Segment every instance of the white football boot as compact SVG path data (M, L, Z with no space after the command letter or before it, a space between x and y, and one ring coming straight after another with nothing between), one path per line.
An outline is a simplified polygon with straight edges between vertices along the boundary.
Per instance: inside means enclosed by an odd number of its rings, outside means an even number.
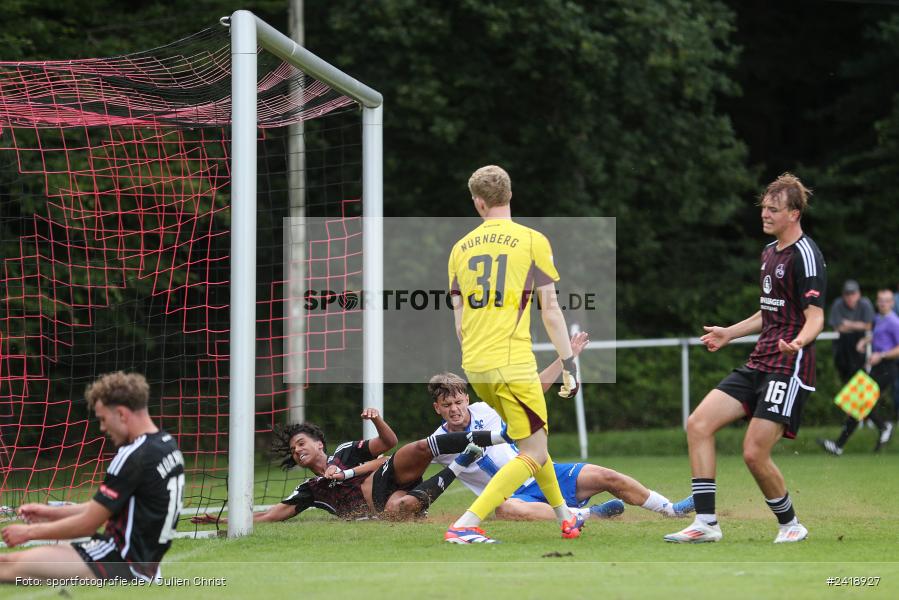
M808 535L808 530L799 522L791 525L784 525L780 526L778 534L774 541L775 544L784 543L789 543L802 541L806 539Z
M668 542L681 543L697 543L716 542L721 540L723 535L719 525L708 525L697 519L691 525L678 532L664 536L664 540Z

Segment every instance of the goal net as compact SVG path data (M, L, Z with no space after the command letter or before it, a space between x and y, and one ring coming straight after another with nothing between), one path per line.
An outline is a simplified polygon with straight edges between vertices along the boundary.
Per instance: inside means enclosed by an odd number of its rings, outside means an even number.
M151 387L150 414L159 426L175 436L187 462L186 512L223 505L227 498L230 398L232 246L231 44L227 27L216 26L162 48L112 58L38 62L0 62L0 438L0 504L12 508L28 501L82 501L98 485L115 450L89 413L82 397L86 386L102 373L121 370L145 373ZM325 314L303 314L299 295L304 288L340 293L361 288L362 127L358 102L264 51L257 52L257 129L254 407L255 455L254 502L272 503L283 497L296 482L279 473L265 452L272 427L299 416L327 426L358 428L358 389L308 387L310 372L327 368L327 356L361 346L361 308L333 304ZM323 219L329 224L303 239L301 253L284 253L285 224L298 215Z

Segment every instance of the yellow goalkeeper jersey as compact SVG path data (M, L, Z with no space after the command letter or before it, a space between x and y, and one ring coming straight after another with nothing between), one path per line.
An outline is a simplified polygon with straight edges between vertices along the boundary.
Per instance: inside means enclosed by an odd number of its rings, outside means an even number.
M554 265L550 243L541 233L507 219L489 219L458 241L453 247L448 264L448 274L451 293L460 295L463 302L462 333L462 368L470 372L483 372L513 364L531 363L536 367L530 332L530 303L537 287L558 281L559 276Z

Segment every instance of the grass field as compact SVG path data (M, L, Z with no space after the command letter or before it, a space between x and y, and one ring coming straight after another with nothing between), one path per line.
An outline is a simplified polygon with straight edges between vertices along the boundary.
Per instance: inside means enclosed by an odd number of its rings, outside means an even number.
M798 515L811 532L807 542L773 546L776 524L738 455L720 456L718 506L725 538L719 544L691 545L665 544L661 538L690 521L665 519L633 506L613 521L590 521L581 540L560 540L554 523L487 522L487 529L503 543L491 546L452 546L441 542L445 527L473 498L458 482L447 491L425 521L413 523L343 522L315 510L285 523L258 525L253 536L242 539L177 540L162 566L169 585L146 589L40 588L3 587L2 598L168 598L383 598L484 596L492 599L563 598L776 598L899 597L899 522L896 518L896 499L899 495L899 456L893 448L882 456L869 453L866 433L857 434L856 451L836 459L817 451L804 451L806 444L785 445L776 458L788 481ZM674 456L604 456L591 459L631 475L674 500L689 494L689 467L685 454ZM828 577L880 577L876 586L827 586ZM194 585L193 577L225 579L225 586ZM187 584L179 587L173 578L187 579Z

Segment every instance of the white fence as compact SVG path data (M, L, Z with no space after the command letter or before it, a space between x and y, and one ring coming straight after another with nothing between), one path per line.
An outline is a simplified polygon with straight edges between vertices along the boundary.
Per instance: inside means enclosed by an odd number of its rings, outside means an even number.
M607 349L621 349L680 346L681 350L681 387L682 425L685 429L690 410L689 346L703 346L698 336L688 338L667 338L624 340L590 341L583 351ZM583 385L576 396L575 406L581 459L586 459L588 455L587 436L583 399ZM533 346L534 352L555 352L554 346L550 343L538 343ZM729 344L753 344L757 341L759 336L755 335L735 339ZM838 338L838 334L834 332L824 332L817 337L815 341L831 341ZM571 329L573 334L580 330L575 324Z

